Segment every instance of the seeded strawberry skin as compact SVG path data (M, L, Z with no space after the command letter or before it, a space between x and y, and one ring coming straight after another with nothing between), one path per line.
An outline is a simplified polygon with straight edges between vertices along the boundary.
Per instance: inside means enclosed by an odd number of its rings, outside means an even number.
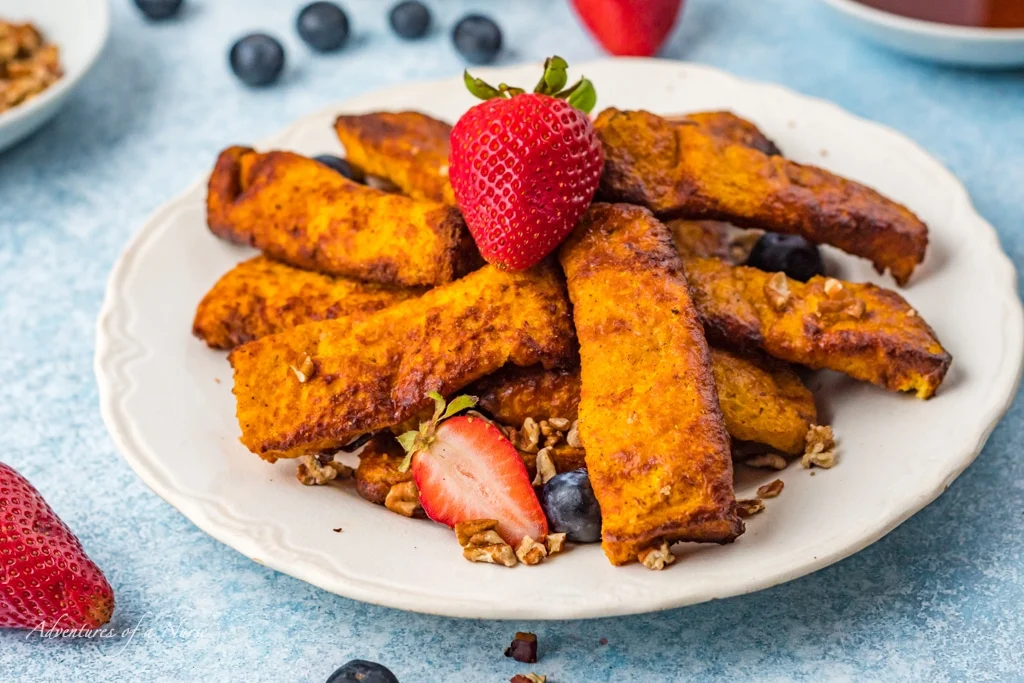
M603 165L603 152L589 117L563 100L540 94L523 94L507 99L492 99L475 106L458 121L452 131L449 173L455 195L468 227L483 257L491 263L509 270L521 270L536 264L555 249L570 233L592 200L598 186Z
M115 608L112 589L100 570L86 555L78 539L45 502L40 494L28 481L7 465L0 463L0 628L47 629L54 627L64 629L96 629L109 621Z

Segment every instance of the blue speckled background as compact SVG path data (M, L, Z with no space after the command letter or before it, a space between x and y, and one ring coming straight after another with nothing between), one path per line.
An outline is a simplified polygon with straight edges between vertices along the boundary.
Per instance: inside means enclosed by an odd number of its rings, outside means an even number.
M155 207L209 169L216 152L228 143L254 141L325 104L386 84L456 74L463 67L442 29L423 43L403 44L388 33L382 0L345 0L357 34L353 47L335 56L313 56L299 44L290 27L298 0L194 0L179 21L146 25L127 0L115 0L112 40L101 62L53 125L0 157L0 456L28 476L75 531L110 578L118 598L115 628L139 627L132 638L59 643L15 632L0 633L0 680L130 680L319 681L352 656L386 662L404 683L424 681L506 681L516 672L546 673L552 683L587 681L806 680L1011 680L1024 678L1024 457L1024 406L1018 401L977 462L940 499L873 547L825 571L758 594L647 616L578 622L535 623L462 621L409 614L348 601L262 567L205 536L144 486L115 452L100 420L92 371L93 329L108 272L123 244ZM900 129L941 159L966 183L981 213L996 226L1018 269L1024 262L1024 72L985 73L938 68L881 51L840 30L825 10L811 0L693 0L664 55L716 65L745 77L779 82ZM505 62L540 59L555 50L572 62L599 55L560 0L430 1L443 28L470 8L481 8L499 20L506 34ZM280 34L289 49L289 71L280 87L256 92L239 87L227 70L224 57L231 39L254 28ZM539 634L542 660L519 666L501 653L518 628Z

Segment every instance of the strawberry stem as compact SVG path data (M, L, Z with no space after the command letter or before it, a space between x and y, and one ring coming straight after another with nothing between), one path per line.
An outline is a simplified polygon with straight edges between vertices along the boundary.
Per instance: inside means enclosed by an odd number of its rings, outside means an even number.
M533 93L564 99L572 106L586 113L590 112L596 104L597 96L593 83L586 78L582 78L569 88L565 88L568 79L567 72L568 64L564 59L556 55L545 59L543 74L534 89ZM518 95L525 94L525 90L502 83L496 88L481 79L473 77L467 70L464 74L464 83L471 94L482 100L501 98L510 99Z
M435 402L434 413L431 419L420 424L419 430L410 430L400 435L396 438L407 454L397 469L401 472L406 472L411 465L411 461L416 452L429 446L433 440L438 426L444 421L467 409L474 407L478 401L476 396L462 395L455 398L450 402L446 404L445 399L435 390L426 395Z

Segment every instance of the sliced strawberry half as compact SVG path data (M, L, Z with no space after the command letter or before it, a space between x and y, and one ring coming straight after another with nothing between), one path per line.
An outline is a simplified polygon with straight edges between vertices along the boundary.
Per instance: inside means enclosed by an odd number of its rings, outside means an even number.
M548 534L547 521L522 460L514 447L494 425L481 417L461 416L442 419L458 410L450 410L466 397L459 397L445 412L442 399L434 420L424 424L419 432L409 432L400 439L410 452L413 476L420 493L420 502L429 518L453 528L459 522L480 519L498 520L498 534L514 548L526 535L538 541Z

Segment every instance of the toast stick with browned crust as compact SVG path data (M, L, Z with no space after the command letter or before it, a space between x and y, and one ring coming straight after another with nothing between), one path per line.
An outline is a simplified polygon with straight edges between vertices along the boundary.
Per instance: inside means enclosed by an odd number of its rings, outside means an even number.
M194 333L215 348L231 349L241 344L303 324L342 317L365 318L376 311L422 294L421 290L388 288L296 269L260 256L237 265L214 286L200 304L193 327ZM713 347L712 362L727 428L734 438L762 443L792 455L800 452L806 431L816 420L812 395L788 366L765 358L743 357ZM539 366L524 368L510 365L464 389L468 393L480 396L480 406L504 424L519 426L528 416L538 421L550 417L576 419L579 396L578 361L570 367L547 370ZM415 415L407 424L391 426L397 433L416 428L420 419L429 418Z
M298 269L272 260L264 256L258 256L239 264L219 279L204 297L197 308L193 324L193 334L203 340L212 348L229 350L241 344L306 323L349 316L363 317L394 304L420 295L425 290L419 289L390 287Z
M727 432L734 439L759 443L790 455L802 454L808 429L818 421L814 397L790 366L770 358L748 356L712 347L710 352L717 393ZM465 391L480 398L478 405L502 424L520 426L528 417L537 422L558 416L571 421L577 419L580 390L579 370L546 370L537 366L528 368L508 367L469 386Z
M777 358L817 369L831 369L894 391L912 392L924 399L933 396L948 370L952 358L939 342L930 326L899 294L868 283L852 283L818 276L805 283L787 278L783 273L769 273L745 266L731 266L715 258L685 258L684 263L693 298L710 339L736 347L761 350Z
M911 211L867 187L815 167L798 164L713 134L702 125L683 125L644 111L606 110L597 117L594 125L605 150L606 162L599 193L603 198L643 205L663 216L727 221L739 226L801 235L813 242L829 244L871 261L879 271L889 270L898 283L904 284L924 257L928 239L927 227Z
M543 264L526 272L510 273L488 266L452 283L384 309L363 320L345 318L307 324L236 347L228 357L234 369L234 391L243 443L253 452L270 460L338 449L361 434L378 431L409 418L429 403L428 391L449 395L507 364L561 366L574 360L576 343L562 279L553 265Z
M457 205L448 176L449 142L452 125L416 111L399 112L377 112L360 115L341 115L335 121L335 131L345 150L347 160L360 168L367 174L387 179L410 197L441 202L451 206Z
M612 564L651 560L655 553L666 560L667 544L677 541L730 542L743 532L733 493L730 443L716 396L709 350L686 284L681 261L667 229L643 208L627 205L594 204L560 250L580 346L581 372L579 431L593 488L602 512L602 547Z
M272 258L305 269L386 284L409 286L434 286L454 280L482 263L458 210L436 202L420 201L354 183L317 161L289 152L258 153L243 147L232 147L220 154L208 185L207 216L210 230L223 239L254 246Z

